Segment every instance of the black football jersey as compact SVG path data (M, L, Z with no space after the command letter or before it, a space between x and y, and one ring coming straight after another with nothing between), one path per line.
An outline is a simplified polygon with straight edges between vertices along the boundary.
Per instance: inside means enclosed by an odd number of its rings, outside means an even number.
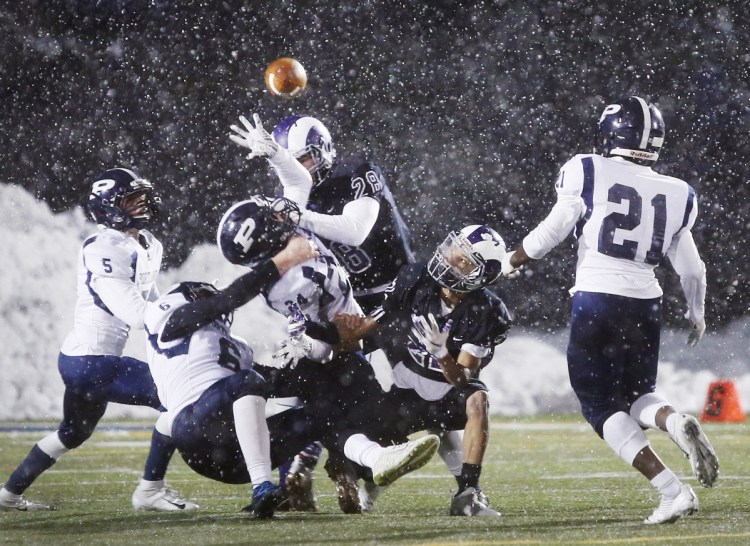
M392 365L402 362L415 373L437 380L443 380L441 371L434 359L412 335L413 317L426 315L432 313L441 327L449 320L453 321L447 341L447 349L453 357L457 358L464 343L492 349L504 341L512 322L510 313L502 300L494 293L486 288L467 293L464 299L445 316L441 316L440 286L428 273L425 261L404 267L387 291L385 300L381 308L371 313L381 325L383 348Z
M347 203L362 197L372 197L380 202L380 210L376 223L362 245L356 247L322 239L324 243L337 257L349 274L355 296L366 294L368 290L382 286L392 281L402 266L414 261L410 245L410 232L398 211L393 197L378 166L361 156L356 155L339 159L323 182L313 187L306 208L321 214L340 215Z

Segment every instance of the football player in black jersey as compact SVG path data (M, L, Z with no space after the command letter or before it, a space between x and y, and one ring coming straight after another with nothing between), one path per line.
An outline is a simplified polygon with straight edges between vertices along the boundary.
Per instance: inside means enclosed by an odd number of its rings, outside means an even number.
M449 440L452 433L463 429L463 445L456 445L453 435L453 453L443 457L458 481L459 489L452 499L450 513L457 516L498 516L479 487L479 478L489 433L489 421L487 388L478 378L480 369L489 362L495 346L505 340L512 319L503 301L487 287L501 276L501 261L505 253L505 243L495 231L484 225L472 225L449 234L428 262L404 266L388 288L383 304L366 318L344 317L337 321L341 342L350 342L379 330L384 333L385 350L393 366L394 386L385 396L373 396L360 420L367 425L368 436L384 442L400 441L409 434L422 430L439 430L445 432ZM378 491L368 481L360 492L360 504L363 511L371 510ZM347 458L356 461L358 454L347 452ZM456 464L455 458L460 455L463 459Z
M312 117L295 115L285 118L275 128L272 135L265 131L256 113L253 123L240 116L244 128L232 125L232 140L250 150L248 157L266 157L279 175L285 197L297 203L302 212L299 222L300 226L316 234L337 257L349 274L355 298L365 312L371 311L382 302L385 290L397 271L404 265L415 262L410 246L410 233L398 210L393 196L379 167L361 154L338 158L331 135L323 123Z

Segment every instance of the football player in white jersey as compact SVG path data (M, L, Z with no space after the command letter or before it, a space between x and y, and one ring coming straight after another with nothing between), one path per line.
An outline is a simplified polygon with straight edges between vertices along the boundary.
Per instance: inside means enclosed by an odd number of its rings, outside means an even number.
M156 299L158 292L155 281L161 266L162 244L145 228L158 212L160 201L154 192L152 184L129 169L115 168L105 172L93 183L88 202L88 212L101 229L84 241L79 257L74 327L63 342L58 361L58 368L64 383L63 418L58 429L38 442L11 475L0 492L0 509L11 511L46 510L49 506L24 499L23 492L65 453L78 447L90 437L110 402L161 408L156 389L146 362L121 356L131 328L143 330L143 315L147 302ZM194 510L198 506L180 498L176 492L164 485L164 477L175 447L168 433L166 415L162 414L156 424L143 477L132 497L134 509L172 511Z
M334 256L313 234L298 227L294 221L300 215L297 205L284 198L273 200L257 196L234 205L224 214L218 230L217 241L222 253L230 262L253 267L283 246L295 234L301 234L313 240L320 251L319 256L294 267L271 287L262 292L269 306L292 320L290 325L292 331L307 318L311 325L324 324L317 332L299 332L288 339L279 347L273 358L287 366L281 369L259 366L255 368L268 380L271 397L298 397L313 418L328 423L337 435L336 446L328 442L329 457L343 454L351 442L363 447L369 454L361 463L372 470L375 482L389 484L401 476L427 463L439 446L438 436L430 435L385 449L358 432L361 423L349 419L370 392L383 392L371 367L359 350L359 343L339 347L335 356L332 350L339 341L335 326L330 322L338 315L362 315L361 309L354 299L347 275ZM339 504L345 512L360 511L355 491L339 492ZM315 509L312 499L303 509Z
M266 382L258 373L252 370L253 352L245 342L231 335L230 328L233 311L278 281L295 265L318 256L314 245L305 237L294 237L283 250L238 279L221 292L206 282L181 282L147 307L144 320L148 340L148 362L163 405L168 408L169 426L176 445L187 464L202 475L227 483L253 483L252 502L249 509L257 519L272 518L277 503L278 487L271 482L271 444L265 413Z
M693 327L687 342L693 347L705 333L704 304L707 276L691 233L697 214L697 200L693 189L683 180L655 173L651 167L658 157L665 137L665 126L659 108L639 97L631 96L606 106L598 122L594 153L577 155L563 165L556 182L557 201L548 216L524 238L522 244L503 260L503 274L516 277L521 265L544 256L574 230L578 243L578 258L573 296L570 340L567 353L570 380L588 422L619 456L645 476L661 494L660 504L644 522L648 524L670 523L698 510L698 501L691 486L683 483L655 454L641 427L665 431L684 452L701 486L712 487L719 475L719 464L714 450L694 416L678 413L667 400L655 393L661 326L661 289L653 271L666 255L678 274L687 303L687 317Z

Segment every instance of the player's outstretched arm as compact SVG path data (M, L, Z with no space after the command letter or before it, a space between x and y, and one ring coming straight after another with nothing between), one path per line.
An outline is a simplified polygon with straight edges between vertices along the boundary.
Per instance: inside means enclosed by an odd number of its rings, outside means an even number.
M192 302L179 308L170 316L161 336L162 341L168 342L187 336L203 326L245 304L255 297L263 290L271 286L291 268L319 255L317 249L306 237L296 236L290 240L285 248L272 258L238 278L225 289L213 297Z

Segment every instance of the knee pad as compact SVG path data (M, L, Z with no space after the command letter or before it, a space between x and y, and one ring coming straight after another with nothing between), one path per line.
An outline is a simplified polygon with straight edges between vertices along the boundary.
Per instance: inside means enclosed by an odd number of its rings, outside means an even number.
M658 428L655 422L656 413L662 408L671 404L662 397L654 393L648 393L638 398L631 406L630 411L631 417L637 421L642 426L654 429Z
M171 437L171 428L169 424L168 416L167 412L162 412L158 418L154 426L157 432L165 436Z
M643 431L637 422L625 412L616 412L602 424L603 438L612 449L626 462L631 465L639 452L650 444Z
M64 454L70 450L69 448L64 445L60 439L57 431L48 435L38 442L37 445L41 451L48 455L51 459L57 460Z

